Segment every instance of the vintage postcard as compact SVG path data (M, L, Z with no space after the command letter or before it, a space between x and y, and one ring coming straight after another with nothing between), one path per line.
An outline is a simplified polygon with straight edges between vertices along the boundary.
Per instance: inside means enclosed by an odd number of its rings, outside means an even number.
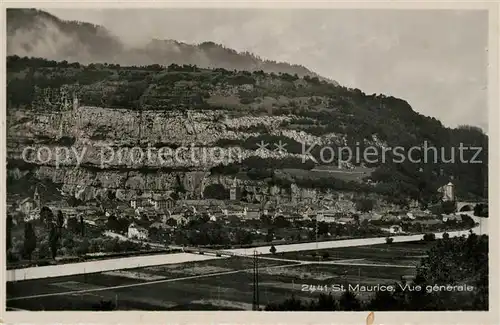
M8 323L55 323L296 324L498 324L498 188L498 3L400 2L302 2L112 2L6 3L2 9L5 60L2 64L2 159L1 203L3 246L2 298L4 303L1 320Z

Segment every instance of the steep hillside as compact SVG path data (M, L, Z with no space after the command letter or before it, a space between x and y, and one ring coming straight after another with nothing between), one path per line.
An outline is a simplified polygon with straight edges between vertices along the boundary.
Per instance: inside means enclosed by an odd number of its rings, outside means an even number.
M470 127L448 129L435 119L419 115L403 100L382 95L367 95L359 90L341 87L310 77L300 78L286 73L238 72L221 69L204 69L191 65L123 67L117 65L68 63L12 56L7 59L8 128L9 170L19 180L21 171L64 185L64 190L70 192L92 190L91 196L112 189L115 196L123 198L144 190L174 190L182 185L193 198L201 195L202 188L208 184L220 184L227 187L236 176L239 182L271 186L289 187L292 182L304 189L313 188L325 191L347 191L377 193L396 203L404 204L410 199L429 200L438 187L453 177L462 198L484 196L484 181L487 176L487 136L477 129ZM27 162L22 160L22 151L27 145L72 148L85 154L79 168L74 168L77 162L75 156L63 166L56 167L54 160ZM390 148L422 147L425 141L430 146L445 149L445 156L428 154L428 163L397 160L398 156ZM354 155L348 162L345 155L330 155L340 148L351 148L352 152L363 152L369 145L377 150L388 149L385 161L373 161L373 156ZM453 154L450 149L460 145L484 148L479 157L484 163L461 163L458 148ZM133 148L168 148L166 157L137 161L129 151ZM107 150L103 165L102 146L127 151L124 155L110 157ZM345 170L363 170L362 177L346 177ZM274 150L279 141L287 146L280 152ZM464 153L462 159L471 159L475 151ZM422 158L423 153L413 152L412 159ZM216 147L220 155L205 154ZM174 158L169 150L182 149ZM261 141L268 144L268 148L258 148ZM79 105L72 105L73 96L79 100ZM451 155L455 158L455 162L446 162Z
M152 40L142 48L129 48L102 26L82 22L70 21L64 21L46 12L33 9L8 9L7 14L8 35L7 42L7 49L8 55L39 57L55 60L77 61L83 63L109 63L125 65L176 64L189 64L209 68L222 68L230 70L262 71L267 72L296 74L300 77L307 76L323 78L303 66L286 63L264 60L248 52L240 53L212 42L207 42L197 45L188 44L171 40ZM335 81L327 80L335 84Z

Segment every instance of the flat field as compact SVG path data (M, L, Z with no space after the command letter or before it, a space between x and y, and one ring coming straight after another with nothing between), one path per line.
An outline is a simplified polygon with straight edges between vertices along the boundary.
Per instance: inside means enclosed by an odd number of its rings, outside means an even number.
M288 252L280 253L279 251L274 255L264 255L267 256L272 256L287 260L320 261L356 260L360 263L408 265L417 265L421 258L425 257L427 252L434 244L434 242L422 241L414 241L412 242L403 242L388 244L380 244L348 247L314 250ZM326 259L322 258L325 254Z
M116 304L118 310L251 310L253 295L253 259L249 257L232 257L211 260L72 276L7 283L7 307L25 310L92 310L101 300L112 301ZM400 280L402 275L414 274L415 268L409 265L415 265L432 243L414 242L416 243L398 243L323 250L328 251L330 258L320 261L309 252L294 252L272 255L263 255L259 260L259 300L262 307L271 302L280 302L294 294L298 298L311 299L322 291L310 291L311 286L342 284L363 285L392 284ZM358 297L366 300L373 293L359 292ZM338 296L340 292L331 292Z

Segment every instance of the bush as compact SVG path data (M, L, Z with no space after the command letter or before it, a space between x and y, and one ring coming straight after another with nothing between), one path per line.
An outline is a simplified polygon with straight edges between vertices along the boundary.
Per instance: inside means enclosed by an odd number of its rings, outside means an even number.
M484 204L477 204L476 206L475 204L473 211L474 209L474 215L477 216L484 217L488 217L488 206Z
M470 216L463 214L462 216L461 214L462 220L461 222L463 226L467 228L471 228L475 226L475 222Z
M442 208L444 213L447 214L451 213L456 212L456 202L452 201L445 201L447 202L442 202Z
M215 199L224 200L229 198L229 192L223 185L219 184L211 184L206 187L205 188L203 194L204 198L209 199Z
M15 254L9 250L7 253L7 262L11 263L18 262L19 260L19 256L16 254Z
M374 206L374 204L373 200L367 199L362 199L357 202L356 203L356 209L359 211L364 212L368 212L372 210Z
M115 309L116 307L114 303L110 300L101 300L100 302L92 305L92 310L97 311L111 311Z
M270 249L270 252L273 254L275 254L277 251L276 247L273 245L272 245Z
M89 249L90 247L89 243L87 239L83 239L83 240L79 245L76 250L77 255L82 256L80 255L84 255L88 253L89 253Z
M50 244L46 241L42 241L39 246L38 251L38 258L43 259L49 258L51 257L51 253L49 245Z
M386 240L387 245L388 244L392 244L394 240L394 239L390 237L387 237Z
M423 237L423 240L426 241L434 241L435 239L435 234L433 233L427 233L429 234L425 234Z
M252 84L252 85L256 83L255 79L253 77L241 74L227 78L226 81L231 85L237 85Z
M244 105L250 104L254 102L254 99L247 97L242 97L244 98L240 98L240 103L242 104L246 104Z
M322 257L324 260L329 259L330 256L328 252L324 252L322 255Z

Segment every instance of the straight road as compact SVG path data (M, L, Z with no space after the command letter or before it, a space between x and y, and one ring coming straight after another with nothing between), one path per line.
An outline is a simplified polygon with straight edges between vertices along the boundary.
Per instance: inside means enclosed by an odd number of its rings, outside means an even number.
M11 270L7 270L7 282L66 276L71 275L102 272L106 271L136 268L169 264L175 264L207 260L226 257L217 257L213 255L201 255L190 253L177 253L171 254L144 256L140 256L76 263ZM350 247L381 244L385 243L385 237L354 239L331 241L302 243L298 244L276 245L277 252L287 252L334 248ZM271 246L259 246L261 247L224 250L221 252L227 252L233 255L246 256L252 256L256 250L258 254L269 254ZM487 219L481 218L473 218L478 222L482 223L471 230L475 233L480 234L487 234ZM402 242L417 241L422 239L423 235L400 236L394 236L394 242ZM451 237L460 236L469 234L469 230L447 232ZM442 238L443 232L435 233L436 238Z
M383 244L387 241L385 237L377 237L375 238L349 239L345 240L330 241L301 243L297 244L275 245L277 252L284 252L303 251L319 249L339 248L346 247L364 246L368 245ZM245 248L225 250L223 251L239 255L253 255L255 251L259 254L269 254L271 246L263 246L251 248ZM417 241L422 239L423 235L419 234L420 235L396 236L392 237L395 242L402 242ZM452 237L460 236L469 234L469 230L465 230L463 231L452 231L447 233ZM481 230L479 226L471 229L474 233L485 233L482 225ZM442 238L443 232L435 233L436 238Z
M129 269L170 264L174 264L209 260L219 258L215 256L184 253L175 253L171 254L164 254L118 258L99 260L77 263L72 263L57 265L34 267L20 269L6 270L7 282L66 276L72 275L94 273L116 270Z

